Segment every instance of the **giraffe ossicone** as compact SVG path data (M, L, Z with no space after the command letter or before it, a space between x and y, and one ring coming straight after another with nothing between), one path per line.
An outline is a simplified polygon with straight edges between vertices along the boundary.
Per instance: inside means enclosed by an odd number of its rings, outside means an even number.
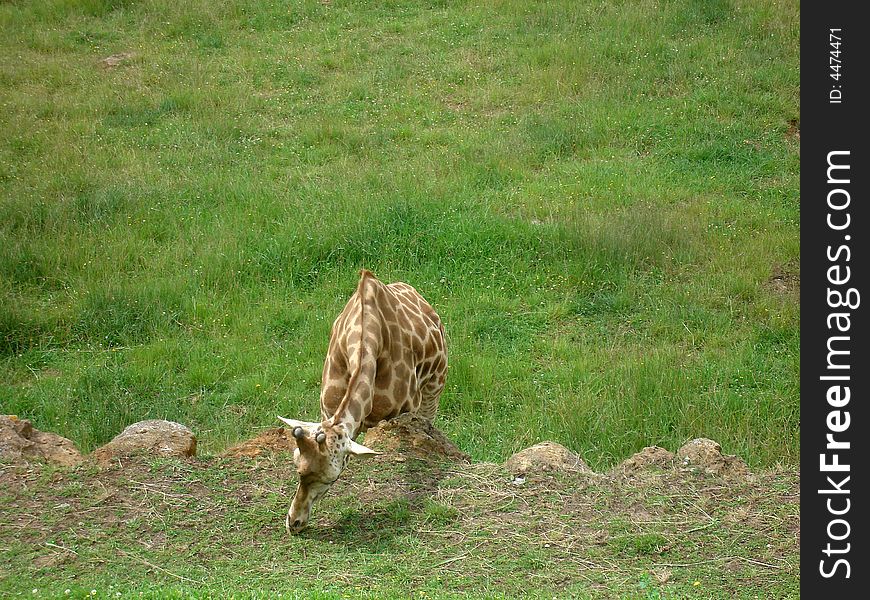
M294 461L299 477L299 484L284 525L293 534L307 527L312 505L329 490L347 465L350 456L364 457L379 454L354 440L358 435L382 420L388 420L404 413L413 413L431 422L436 415L439 399L445 385L447 366L446 340L440 317L413 287L405 283L382 284L368 270L362 270L357 289L333 324L323 372L320 400L321 422L317 423L277 417L289 427L297 444Z

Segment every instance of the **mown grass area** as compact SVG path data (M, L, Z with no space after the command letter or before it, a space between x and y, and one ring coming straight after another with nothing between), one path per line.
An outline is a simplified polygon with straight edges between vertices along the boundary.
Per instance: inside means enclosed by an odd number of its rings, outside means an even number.
M735 0L429 2L80 0L9 0L0 4L0 362L0 412L18 414L91 450L137 420L164 417L190 425L209 454L284 415L312 419L318 415L319 377L331 323L355 287L359 267L416 286L443 316L448 334L451 365L437 425L476 459L498 460L543 438L562 442L596 467L607 466L650 444L676 448L689 437L711 437L755 466L796 462L799 450L799 3ZM122 52L131 54L112 68L100 60Z
M634 473L631 477L533 474L520 486L499 464L454 465L409 458L400 464L390 455L355 463L315 509L310 527L299 536L289 536L282 527L295 477L286 454L253 461L136 459L119 470L29 468L0 464L1 499L5 507L0 529L0 595L36 598L312 598L316 599L467 598L612 598L645 600L799 598L799 480L788 470L761 472L754 481L728 480L670 469Z

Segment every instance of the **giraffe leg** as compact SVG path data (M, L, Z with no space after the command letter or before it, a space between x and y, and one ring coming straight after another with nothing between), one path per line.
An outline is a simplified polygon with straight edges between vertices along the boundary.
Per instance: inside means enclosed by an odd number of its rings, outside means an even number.
M418 412L419 416L433 423L436 416L438 408L440 396L444 388L444 382L436 376L430 378L422 387L420 392L421 396L420 408Z

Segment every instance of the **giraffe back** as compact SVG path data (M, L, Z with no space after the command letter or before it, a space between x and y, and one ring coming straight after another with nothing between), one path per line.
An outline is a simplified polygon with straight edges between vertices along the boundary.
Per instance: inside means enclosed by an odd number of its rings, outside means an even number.
M442 322L438 314L414 288L406 283L384 284L365 270L357 289L333 324L328 351L323 370L321 394L321 418L354 422L357 433L385 419L391 419L405 412L414 413L430 421L434 419L446 379L447 365L446 341Z

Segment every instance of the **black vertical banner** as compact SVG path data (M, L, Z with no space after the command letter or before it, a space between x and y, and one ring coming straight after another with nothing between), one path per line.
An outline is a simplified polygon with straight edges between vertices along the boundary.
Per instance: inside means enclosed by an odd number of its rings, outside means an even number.
M867 207L869 174L867 125L870 102L865 81L870 63L868 22L858 14L859 3L821 2L801 6L801 487L801 588L804 598L865 598L870 588L870 532L866 529L870 478L866 460L870 435L867 406L870 376L870 344L866 316L870 303L866 283L869 266L866 248L870 227Z

